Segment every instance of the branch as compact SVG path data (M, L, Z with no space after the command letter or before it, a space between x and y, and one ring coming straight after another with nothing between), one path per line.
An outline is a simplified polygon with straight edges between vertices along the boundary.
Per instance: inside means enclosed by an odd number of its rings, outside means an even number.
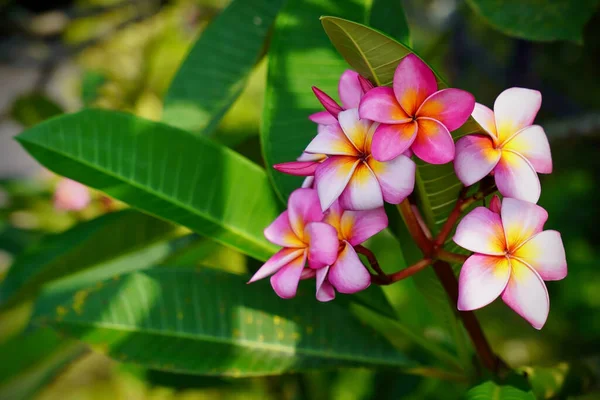
M362 254L366 257L373 270L378 274L373 277L374 281L379 284L387 284L391 283L390 279L387 275L381 268L376 257L373 252L361 245L358 245L354 247L357 253Z
M408 198L401 202L397 207L411 235L422 252L426 256L430 256L433 249L432 243L424 232L420 224L418 219L414 213Z
M444 261L451 263L462 264L469 258L469 256L461 254L454 253L447 251L440 247L436 252L437 258Z

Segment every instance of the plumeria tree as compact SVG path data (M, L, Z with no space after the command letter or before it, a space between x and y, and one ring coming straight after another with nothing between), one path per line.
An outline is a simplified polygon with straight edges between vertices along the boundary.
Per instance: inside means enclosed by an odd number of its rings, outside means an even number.
M364 15L381 16L381 2L306 2L253 0L233 2L202 35L187 56L167 93L161 122L111 110L89 109L53 118L23 132L16 140L45 167L67 178L60 183L55 196L56 207L69 210L86 206L89 186L131 207L81 224L19 258L0 287L0 307L7 309L35 299L30 325L35 335L70 346L63 362L90 347L124 363L157 373L193 376L248 377L303 373L308 371L358 367L452 381L465 398L529 399L547 389L520 366L507 364L492 347L474 312L499 298L538 331L552 315L546 281L562 280L568 274L562 235L547 223L548 213L537 204L542 190L538 175L552 173L552 154L544 128L535 122L542 103L542 92L514 86L499 93L492 108L478 102L477 94L452 87L409 47L410 33L401 15L394 38L361 22ZM210 138L260 55L273 23L261 135L264 168ZM423 294L442 293L430 306L431 314L442 314L443 333L436 338L407 323L390 302L390 288L414 278ZM189 266L214 247L224 247L251 260L239 271ZM227 42L229 29L249 43L236 47ZM325 49L320 59L307 56L302 49L313 46ZM306 23L313 35L294 35L296 26ZM388 30L374 17L369 23Z

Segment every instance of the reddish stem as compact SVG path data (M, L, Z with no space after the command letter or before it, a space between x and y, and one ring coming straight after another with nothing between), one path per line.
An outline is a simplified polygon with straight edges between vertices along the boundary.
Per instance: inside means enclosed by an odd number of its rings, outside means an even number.
M431 259L425 258L414 264L402 270L395 273L388 275L391 281L390 283L396 282L403 279L407 278L413 275L422 270L428 266L431 265L432 261Z
M381 268L376 257L373 252L361 245L358 245L353 248L360 254L363 254L367 259L373 270L377 273L376 277L378 278L375 283L382 284L387 284L392 283L390 279L387 275Z
M397 206L400 213L411 235L414 239L417 245L426 257L430 256L433 250L433 245L430 239L428 239L412 209L408 198Z

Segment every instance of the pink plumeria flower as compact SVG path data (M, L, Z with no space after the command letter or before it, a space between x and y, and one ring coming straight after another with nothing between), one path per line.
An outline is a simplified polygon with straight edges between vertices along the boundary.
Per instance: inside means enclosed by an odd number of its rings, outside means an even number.
M416 165L410 158L402 154L386 162L378 162L371 154L371 143L374 132L377 126L371 121L359 118L357 108L341 111L338 115L338 124L323 126L321 131L310 143L305 151L314 154L325 154L328 158L315 168L315 185L317 189L322 209L326 210L339 198L341 207L350 210L368 210L383 206L384 202L397 204L404 200L414 189Z
M424 161L433 164L443 164L453 160L455 153L454 142L450 132L456 130L466 122L474 108L475 100L472 94L459 89L448 89L438 90L435 76L429 67L414 54L409 54L401 60L395 71L392 88L386 87L376 87L365 94L360 103L359 110L360 117L381 123L374 134L372 148L373 157L380 161L389 161L411 148L415 155Z
M476 104L472 116L485 130L485 135L471 135L461 138L456 145L455 171L459 179L467 186L472 185L490 173L494 174L496 185L502 195L536 203L540 197L541 189L537 173L552 173L552 161L549 143L544 131L539 125L532 125L541 104L541 95L538 91L521 88L510 88L500 94L494 104L494 112L482 104Z
M326 302L334 299L336 291L347 294L351 294L366 289L371 284L371 275L367 269L360 260L353 246L357 246L387 227L388 219L383 207L366 211L353 211L343 210L336 201L327 212L324 221L334 227L337 231L340 244L338 255L336 261L330 265L316 270L316 298L320 301Z
M484 207L478 207L464 217L457 227L453 240L460 246L475 253L466 260L460 272L458 310L473 310L485 306L500 296L505 303L537 329L541 329L547 318L549 311L549 301L548 294L544 281L563 279L567 274L567 264L562 240L559 232L552 230L542 231L548 215L544 209L532 203L512 198L505 198L501 204L497 198L490 206L501 213L495 212Z
M327 158L327 156L323 154L313 154L305 152L295 161L277 164L273 165L273 168L278 171L295 176L305 176L306 178L301 186L304 188L312 188L314 183L314 176L317 166ZM319 125L319 130L321 130L323 125Z
M365 78L361 76L356 72L352 70L346 70L341 76L338 85L338 93L342 104L341 106L334 100L324 92L316 87L313 87L313 91L318 99L326 110L309 115L310 120L320 125L328 125L337 123L337 117L340 112L347 109L358 108L361 99L366 92L373 88L373 85Z
M58 183L54 193L54 207L59 210L70 211L76 211L84 209L91 202L91 196L88 188L80 183L63 177Z
M290 196L288 202L288 210L284 211L264 232L266 239L284 248L273 256L254 274L249 283L272 275L270 281L275 292L282 298L291 298L296 295L299 279L315 275L309 271L304 273L304 268L307 261L310 268L317 269L333 264L338 256L339 242L337 232L334 227L322 221L324 216L320 208L317 194L315 190L306 188L301 188L294 191Z

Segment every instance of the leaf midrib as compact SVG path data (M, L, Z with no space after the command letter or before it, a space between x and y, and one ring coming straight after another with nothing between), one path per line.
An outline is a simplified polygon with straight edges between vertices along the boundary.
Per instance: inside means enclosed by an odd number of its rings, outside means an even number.
M216 225L221 226L230 232L235 234L269 252L273 253L275 249L265 247L265 243L260 242L235 228L223 223L207 214L203 213L199 210L181 203L178 199L170 198L166 195L155 191L148 187L143 186L122 176L116 174L99 166L77 158L68 153L49 146L46 146L22 137L17 137L16 140L44 149L48 151L52 151L64 157L84 165L99 172L103 173L135 188L144 191L181 208L197 216L205 219ZM230 248L238 249L230 244L217 238L212 238L216 241ZM164 220L165 218L140 208L136 207L146 213Z
M199 342L207 342L223 344L239 347L246 349L257 349L278 352L291 355L307 356L335 360L357 361L375 364L383 364L397 366L398 364L386 359L365 357L361 355L354 356L328 351L319 351L304 347L287 347L271 343L247 340L227 340L228 337L218 336L203 334L192 334L176 331L167 331L147 328L143 329L136 329L126 325L110 323L96 323L68 320L63 319L60 321L56 321L55 325L59 326L68 324L77 326L107 329L116 331L150 335L163 336L170 338L185 339L189 339ZM408 360L404 360L405 365L412 365ZM165 333L171 333L169 336Z

